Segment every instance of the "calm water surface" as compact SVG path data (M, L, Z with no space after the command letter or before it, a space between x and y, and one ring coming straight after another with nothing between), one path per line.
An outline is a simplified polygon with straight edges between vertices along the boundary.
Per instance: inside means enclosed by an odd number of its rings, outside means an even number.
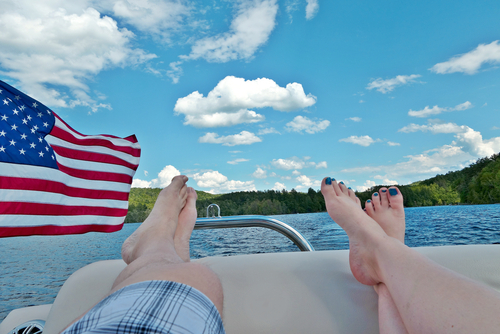
M58 236L37 236L0 239L0 321L13 309L28 306L52 303L58 291L66 279L76 270L92 262L103 260L120 258L121 244L140 224L126 224L121 231L109 234L99 233L90 233L82 235ZM500 243L500 204L490 205L427 207L405 209L407 223L406 244L412 247L427 246ZM194 231L191 242L191 258L256 253L298 251L297 247L289 240L277 232L259 228L241 228L235 229ZM324 213L312 214L281 215L273 217L290 225L304 235L317 250L348 249L348 240L345 232Z

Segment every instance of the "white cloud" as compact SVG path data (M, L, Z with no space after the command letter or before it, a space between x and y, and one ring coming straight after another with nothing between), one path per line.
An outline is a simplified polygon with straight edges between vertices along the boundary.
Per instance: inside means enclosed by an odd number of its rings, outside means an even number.
M434 134L441 133L456 133L465 131L466 126L459 126L454 123L434 123L430 122L429 124L425 125L420 125L412 123L409 125L402 128L397 131L399 132L410 133L420 131L425 132L429 131Z
M144 175L147 176L148 176L149 172L145 170L144 171Z
M287 131L294 132L302 133L304 131L310 134L314 134L314 133L323 131L330 125L330 121L326 120L313 121L306 117L302 116L296 116L291 122L287 123L285 128Z
M376 142L370 136L364 135L366 136L351 136L347 138L340 139L339 142L345 142L359 145L367 147L368 146Z
M472 75L478 72L481 67L485 64L496 64L500 63L500 45L498 40L488 44L481 44L475 49L467 53L450 58L448 61L436 64L430 70L439 74L446 74L460 72Z
M250 0L248 1L235 1L236 10L236 14L231 23L229 31L215 36L207 37L197 40L192 44L190 55L180 55L180 60L170 64L172 69L169 74L174 83L178 82L179 77L182 73L181 62L199 59L204 59L209 62L227 62L232 60L245 59L251 59L260 47L262 47L267 41L276 24L276 17L278 9L277 0Z
M455 140L451 144L432 149L416 155L409 155L405 157L406 161L401 162L391 165L359 167L341 170L344 173L376 173L381 172L385 173L384 180L397 180L405 179L405 183L415 181L424 177L431 177L440 173L445 173L452 170L462 169L478 158L489 156L500 151L500 137L494 137L490 139L483 139L481 133L472 129L467 126L459 126L452 123L446 124L429 124L426 131L435 131L435 133L451 133L453 129L455 132Z
M357 186L356 189L361 192L366 190L376 185L376 182L370 180L366 180L366 181L363 186Z
M400 146L400 143L398 143L389 141L386 143L390 146Z
M327 168L327 162L325 161L321 162L316 164L316 169L323 168Z
M384 94L393 91L396 87L404 85L415 82L415 79L421 77L421 75L412 74L408 76L406 75L399 75L394 78L384 80L381 78L376 79L369 83L367 87L368 90L376 89L378 91Z
M239 158L240 159L236 159L231 161L226 162L229 164L235 165L241 162L245 162L249 161L249 159Z
M258 131L258 135L275 134L280 134L275 128L271 127L272 128L267 128L261 129Z
M285 184L278 182L277 181L272 189L273 190L278 191L282 191L280 190L286 189L286 188Z
M351 120L355 122L360 122L362 119L359 117L352 117L344 119L347 120Z
M3 0L2 5L4 9L0 15L0 65L3 69L2 74L13 79L18 87L30 95L48 105L60 107L88 106L93 112L101 108L111 108L108 104L95 102L101 96L92 97L87 81L102 71L110 68L132 66L147 62L157 56L130 46L135 34L124 28L119 28L116 21L107 16L102 16L96 9L92 8L92 2L88 1L63 2L59 1L43 2Z
M398 183L397 181L388 179L386 176L377 175L372 178L377 179L382 181L378 183L380 184L387 185L397 185Z
M295 170L291 173L294 175L301 175L301 173L297 170Z
M201 174L199 173L194 174L192 177L197 183L197 186L203 188L212 188L207 192L214 193L228 192L245 191L255 191L256 189L253 181L247 181L227 180L229 179L218 171L210 171Z
M301 175L297 177L296 180L301 183L301 185L305 187L309 187L313 185L313 183L311 179L305 175Z
M100 5L112 10L115 16L119 17L127 23L135 27L141 31L149 34L165 42L169 42L171 33L178 31L182 26L184 22L190 15L190 8L181 1L177 0L173 1L169 0L122 0L118 1L100 1Z
M238 4L237 14L231 23L230 31L217 36L204 38L195 42L189 55L185 56L181 56L181 59L188 60L203 58L210 62L226 62L231 60L251 58L254 54L268 39L275 26L275 22L278 6L276 0L251 0L249 1L239 1Z
M460 111L469 109L473 107L472 103L468 101L465 102L456 106L452 108L441 108L436 105L430 109L428 105L424 109L417 111L410 110L408 113L409 116L418 117L427 117L431 115L435 115L440 114L443 112Z
M307 0L306 11L306 19L309 20L313 18L317 13L319 9L319 7L318 0Z
M295 156L288 159L274 159L271 161L271 165L279 169L286 170L290 170L294 169L297 170L305 168L326 168L327 166L326 160L318 163L306 161L310 159L306 156L303 160Z
M263 170L262 168L258 167L254 173L253 172L252 176L259 179L263 179L267 177L267 171Z
M225 136L220 136L216 133L207 133L203 136L199 138L199 143L206 143L221 144L224 146L247 145L263 141L253 133L247 131L243 131L238 134Z
M134 178L131 187L134 188L151 188L151 183L152 182L148 181L137 179Z
M270 107L280 111L291 111L308 107L316 103L316 97L310 94L306 95L301 84L297 83L290 83L283 87L278 86L272 79L263 78L248 80L231 76L227 76L219 82L215 88L205 97L197 91L177 100L174 110L177 115L185 114L185 125L192 125L198 127L206 127L229 126L244 123L251 123L263 121L265 117L249 109Z
M138 179L133 179L132 187L143 188L163 188L168 186L171 182L172 178L178 175L181 175L180 171L173 166L167 165L158 173L158 177L150 181L146 181Z

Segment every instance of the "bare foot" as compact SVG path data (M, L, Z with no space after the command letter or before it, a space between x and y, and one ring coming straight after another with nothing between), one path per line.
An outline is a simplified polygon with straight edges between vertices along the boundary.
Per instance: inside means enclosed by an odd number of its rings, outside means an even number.
M180 258L185 262L190 262L190 250L189 245L190 239L194 226L196 222L197 214L196 205L197 193L193 188L189 187L187 189L187 200L185 205L180 214L176 231L174 237L174 243L175 249Z
M324 197L328 213L333 220L344 229L349 238L349 253L350 267L354 276L360 283L368 285L374 285L380 282L377 272L377 266L374 253L378 243L384 242L384 238L389 238L380 226L369 216L362 210L356 197L344 184L337 184L336 181L326 177L322 182L321 191Z
M403 197L398 188L394 187L387 188L383 187L377 192L372 195L372 200L368 200L365 204L365 210L367 214L379 224L389 237L393 237L404 243L405 231L405 215L403 203Z
M174 246L174 236L176 231L179 215L186 203L188 195L186 184L188 177L181 175L173 178L171 184L160 192L153 209L148 217L131 236L126 239L122 246L122 257L125 262L129 264L150 249L163 249L166 255L171 255L178 258Z

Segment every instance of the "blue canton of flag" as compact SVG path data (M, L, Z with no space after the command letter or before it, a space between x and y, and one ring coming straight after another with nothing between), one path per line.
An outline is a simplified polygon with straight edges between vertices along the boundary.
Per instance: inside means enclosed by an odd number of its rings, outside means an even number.
M45 136L49 134L55 122L55 118L51 111L43 105L23 93L18 91L13 88L10 91L5 89L0 89L0 162L6 162L58 168L54 153L51 147L45 140Z

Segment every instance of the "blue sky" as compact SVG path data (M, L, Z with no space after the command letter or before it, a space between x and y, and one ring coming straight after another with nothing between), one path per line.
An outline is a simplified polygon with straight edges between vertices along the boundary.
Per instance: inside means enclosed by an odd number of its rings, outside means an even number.
M496 1L376 1L264 0L206 1L142 0L1 0L0 5L0 78L52 108L75 129L85 134L136 135L142 147L141 162L132 186L143 187L164 187L176 173L187 174L194 189L219 193L247 190L318 189L322 178L327 175L343 181L354 189L361 190L376 184L406 184L462 168L479 158L500 152L500 3Z

